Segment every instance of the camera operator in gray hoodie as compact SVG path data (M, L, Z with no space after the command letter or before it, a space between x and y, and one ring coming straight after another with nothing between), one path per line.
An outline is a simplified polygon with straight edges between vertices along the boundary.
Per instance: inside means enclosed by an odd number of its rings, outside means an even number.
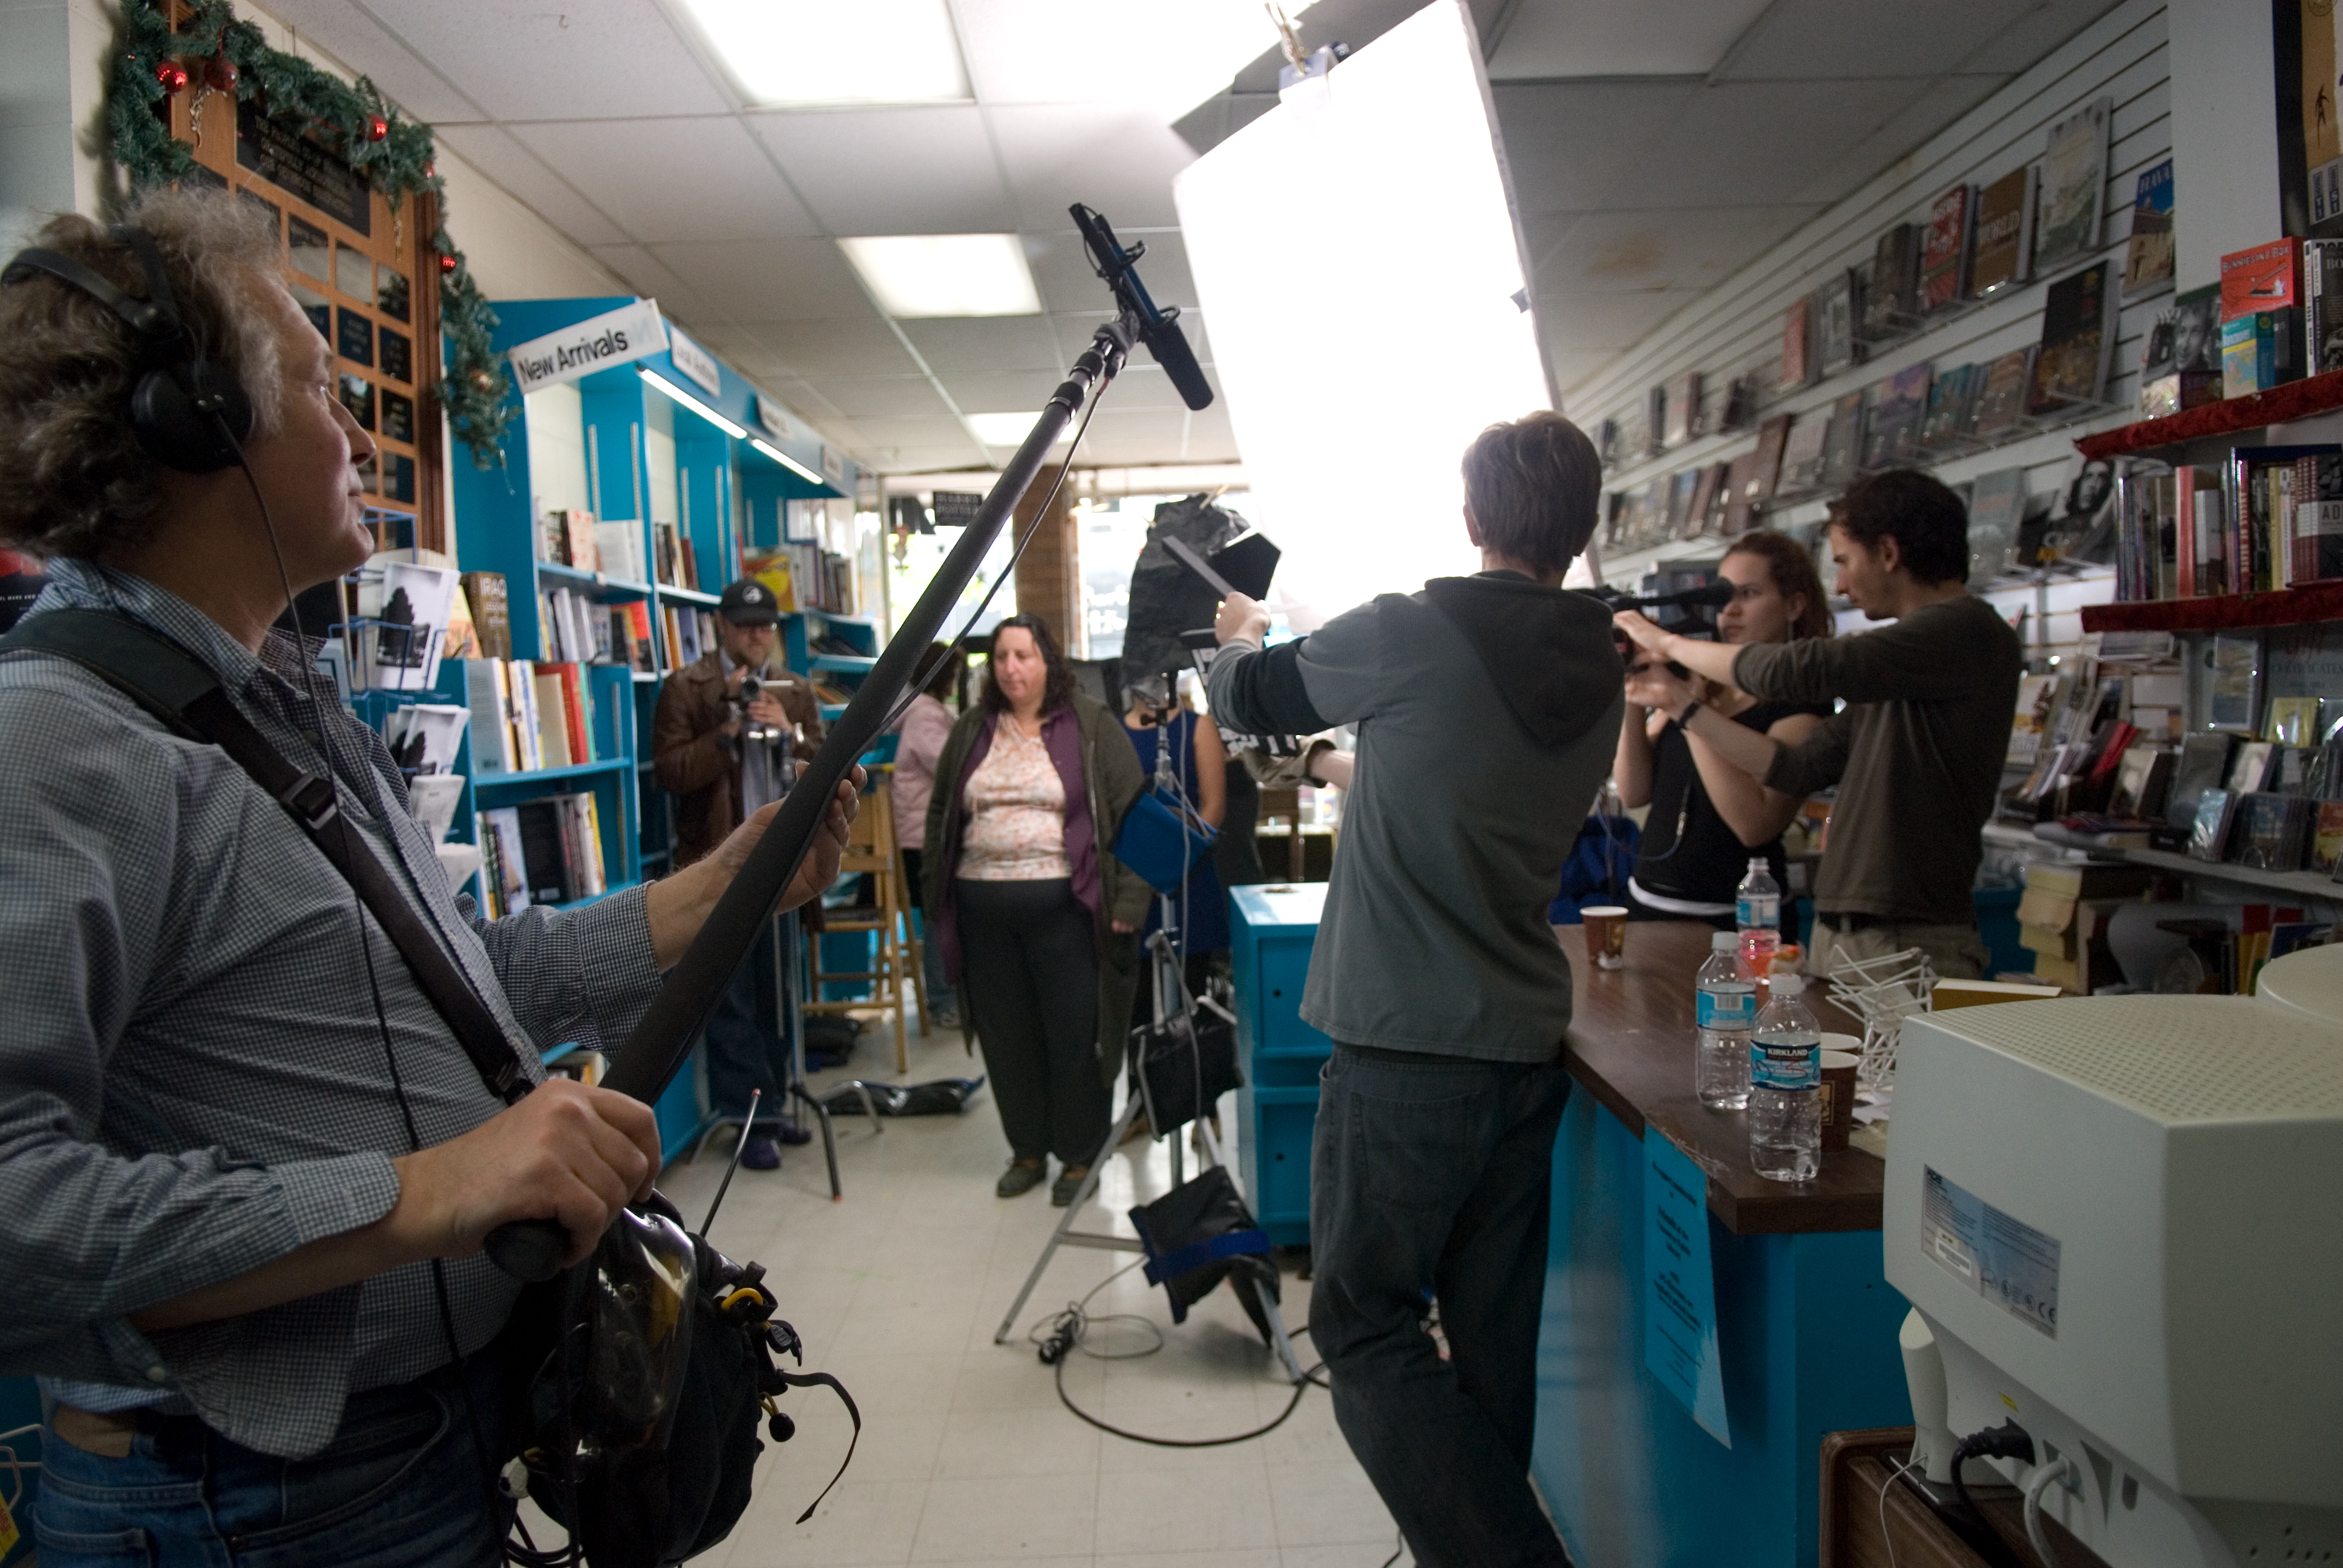
M1623 713L1622 668L1602 606L1558 586L1596 524L1600 461L1585 435L1558 414L1540 411L1483 431L1464 455L1465 528L1484 569L1371 600L1302 639L1264 649L1267 612L1240 595L1223 604L1208 689L1214 719L1240 732L1300 734L1356 724L1357 769L1301 1011L1336 1042L1322 1080L1312 1159L1311 1333L1332 1372L1335 1413L1347 1440L1425 1568L1566 1564L1568 1558L1527 1483L1534 1424L1536 1344L1546 1263L1552 1150L1568 1090L1561 1043L1571 1015L1571 971L1543 913L1579 828L1609 769ZM1425 1332L1426 1297L1436 1297L1448 1359Z

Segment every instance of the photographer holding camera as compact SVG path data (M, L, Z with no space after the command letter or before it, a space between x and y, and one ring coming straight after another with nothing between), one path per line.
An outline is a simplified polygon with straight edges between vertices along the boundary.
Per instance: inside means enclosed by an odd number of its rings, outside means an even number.
M695 864L738 826L742 817L745 736L753 727L788 732L792 753L804 754L819 744L823 728L810 682L772 661L779 608L772 589L755 578L742 578L724 588L718 610L719 645L673 675L662 689L653 724L653 756L658 783L676 799L675 867ZM746 1120L753 1091L762 1089L764 1107L740 1161L749 1170L777 1170L782 1143L804 1144L811 1133L782 1115L784 1070L775 1059L783 1045L759 1020L779 1016L777 975L759 980L767 942L759 941L745 958L705 1028L710 1111L720 1119Z
M361 568L375 548L359 477L376 447L337 398L331 352L285 285L282 236L246 200L185 189L142 196L110 233L74 215L54 218L0 276L0 545L45 558L51 580L0 659L0 950L9 956L9 1024L0 1040L0 1272L21 1282L0 1330L0 1373L41 1375L45 1401L37 1551L47 1565L332 1562L346 1568L423 1568L497 1562L509 1509L490 1490L506 1447L497 1340L521 1287L482 1255L487 1234L508 1221L558 1219L577 1262L658 1171L661 1147L649 1106L543 1073L539 1049L624 1041L771 819L760 813L691 869L587 905L488 920L451 888L380 737L345 710L280 617L296 594ZM856 798L845 785L785 903L802 903L834 877ZM463 993L517 1075L494 1088L441 999ZM200 690L167 725L137 668ZM66 628L110 638L116 658L55 651ZM304 771L298 789L266 790L254 775L268 761Z
M1352 789L1300 1012L1335 1042L1322 1079L1311 1171L1312 1337L1332 1372L1335 1418L1424 1568L1559 1568L1570 1561L1528 1482L1555 1138L1570 1085L1561 1055L1572 1009L1572 970L1543 918L1569 849L1611 765L1624 709L1621 663L1601 606L1558 585L1594 529L1601 466L1586 436L1559 414L1543 411L1484 430L1463 456L1464 528L1484 569L1368 601L1301 639L1265 648L1268 612L1242 595L1222 604L1208 689L1213 718L1246 733L1304 735L1356 723L1356 778L1312 747L1313 778L1341 777ZM1423 1327L1429 1298L1436 1298L1446 1357Z

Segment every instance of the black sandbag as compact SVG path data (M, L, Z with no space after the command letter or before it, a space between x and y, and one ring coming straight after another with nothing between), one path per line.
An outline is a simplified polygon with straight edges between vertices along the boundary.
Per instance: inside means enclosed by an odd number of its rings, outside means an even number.
M945 1079L910 1086L855 1080L834 1087L823 1097L823 1105L833 1115L860 1115L865 1110L861 1091L867 1091L872 1107L882 1116L910 1116L955 1113L963 1111L985 1081L980 1077L973 1079Z

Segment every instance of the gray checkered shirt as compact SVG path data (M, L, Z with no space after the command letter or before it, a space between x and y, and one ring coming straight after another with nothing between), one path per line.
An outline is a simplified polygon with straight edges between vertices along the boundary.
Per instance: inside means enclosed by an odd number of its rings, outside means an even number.
M391 1159L409 1146L367 982L367 956L379 982L389 1045L424 1146L464 1134L502 1110L370 914L294 821L220 750L180 739L93 675L55 658L0 658L0 940L7 977L0 1067L0 1278L17 1281L0 1321L0 1373L39 1373L64 1401L96 1410L153 1403L196 1414L237 1442L281 1456L314 1452L335 1433L347 1393L417 1378L449 1360L426 1263L236 1319L142 1335L127 1316L386 1215L399 1191ZM659 980L639 887L585 908L488 921L451 889L377 735L328 700L322 739L347 816L392 867L513 1039L533 1080L544 1076L538 1051L570 1040L616 1049L646 1007ZM184 600L133 576L61 560L31 615L67 606L117 609L162 632L212 667L259 731L297 764L317 765L295 640L277 632L258 658ZM469 1355L499 1330L518 1288L482 1256L445 1264L461 1350Z

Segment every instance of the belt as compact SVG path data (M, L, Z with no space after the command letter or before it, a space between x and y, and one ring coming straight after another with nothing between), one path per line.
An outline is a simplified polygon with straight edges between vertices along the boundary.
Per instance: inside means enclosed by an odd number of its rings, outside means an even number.
M77 1449L99 1457L122 1458L129 1456L137 1427L139 1411L134 1410L112 1412L94 1412L61 1403L55 1406L49 1426L58 1439Z
M1905 923L1892 920L1886 918L1857 911L1817 913L1816 919L1839 933L1850 933L1879 926Z

